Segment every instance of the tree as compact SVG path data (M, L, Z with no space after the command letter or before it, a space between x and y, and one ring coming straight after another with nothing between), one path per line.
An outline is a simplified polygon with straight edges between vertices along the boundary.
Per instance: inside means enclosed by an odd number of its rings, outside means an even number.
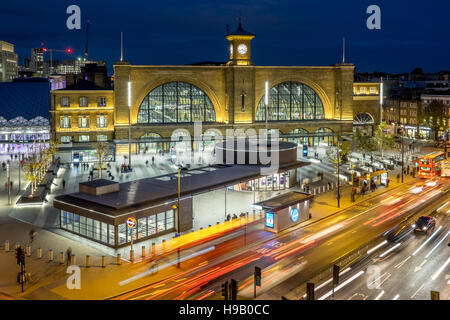
M353 138L353 148L363 153L367 153L365 152L371 153L377 150L377 144L374 138L363 133L357 128L356 127L356 132ZM363 158L360 160L363 161Z
M382 158L384 157L384 150L386 150L391 148L395 145L395 141L394 136L395 135L387 133L386 130L388 126L386 122L381 122L376 129L374 137Z
M422 109L420 114L421 118L420 120L422 124L430 127L434 132L436 141L438 138L438 131L447 131L448 116L445 111L444 105L442 101L434 100L429 104L425 105Z
M342 141L340 146L339 159L339 164L340 166L348 162L351 152L351 143L348 141ZM337 173L337 167L338 161L337 154L338 154L337 150L338 146L336 144L335 146L331 146L326 150L326 154L329 161L333 163L335 168Z
M95 144L95 148L97 156L98 162L99 177L101 180L102 176L103 162L103 158L107 155L109 148L108 144L104 142L98 142Z

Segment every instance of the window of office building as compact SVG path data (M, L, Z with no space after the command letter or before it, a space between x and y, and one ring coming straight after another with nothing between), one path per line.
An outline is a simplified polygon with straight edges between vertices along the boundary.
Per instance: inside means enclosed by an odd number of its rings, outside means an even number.
M104 114L101 114L97 116L97 128L106 128L107 126L107 119Z
M69 97L62 97L61 100L61 106L64 107L70 107L70 101Z
M79 142L89 142L89 135L80 135L79 138Z
M370 87L369 91L370 89L369 93L370 92L371 95L376 94L376 88L374 87Z
M97 135L97 141L107 141L108 139L107 135Z
M63 128L70 128L71 126L71 124L70 117L66 115L64 115L64 116L60 118L60 127Z
M80 105L80 107L88 107L88 98L86 97L80 97L79 101Z
M366 93L366 87L360 87L359 93L362 95L365 95Z
M61 136L61 143L70 143L71 141L71 136Z
M106 107L106 97L98 97L98 107Z
M89 118L84 115L79 117L79 124L78 122L79 128L89 128Z

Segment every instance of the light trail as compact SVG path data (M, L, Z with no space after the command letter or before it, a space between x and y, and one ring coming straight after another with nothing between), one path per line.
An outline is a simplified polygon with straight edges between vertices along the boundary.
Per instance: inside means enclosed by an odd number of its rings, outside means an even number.
M210 296L216 292L213 290L211 290L206 293L195 299L196 300L202 300Z
M402 244L400 243L397 244L383 253L379 256L381 258L385 256L394 250Z
M379 244L371 249L367 251L367 254L369 254L381 247L388 243L387 240L385 240Z
M413 252L412 256L414 256L430 241L431 241L432 238L439 232L442 227L443 226L439 226L439 227L427 240L423 242L421 246Z
M129 278L120 282L119 281L119 286L122 286L132 282L145 276L154 273L153 267L152 265L152 269L144 272L135 276ZM195 257L211 251L215 249L215 245L211 247L207 248L195 253L185 256L178 261L182 262ZM157 268L157 271L160 271L177 263L177 260L165 264L160 267Z
M398 293L392 300L398 300L400 296Z
M425 257L426 260L433 252L447 237L450 233L450 229L445 236L437 243Z
M377 296L374 300L378 300L385 294L385 290L382 290Z
M334 290L334 292L336 292L346 285L348 284L365 273L363 270L362 270L341 284L337 286ZM332 290L327 293L319 298L318 300L323 300L332 295L333 291Z
M435 280L440 274L448 265L450 262L450 256L445 263L441 266L431 278L433 279L431 280Z
M319 285L320 286L315 287L314 291L316 291L328 284L334 279L332 278L330 278L330 279ZM347 268L338 274L341 276L345 274L346 273L352 269L349 267ZM304 293L303 298L306 298L307 295L305 294Z

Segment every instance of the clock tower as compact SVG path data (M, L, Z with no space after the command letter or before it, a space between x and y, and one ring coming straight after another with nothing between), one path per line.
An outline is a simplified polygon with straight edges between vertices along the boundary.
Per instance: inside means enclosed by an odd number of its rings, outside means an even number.
M245 31L242 27L241 19L240 18L237 30L225 36L229 43L229 60L226 65L233 66L248 66L253 65L251 58L251 41L255 36L255 34Z

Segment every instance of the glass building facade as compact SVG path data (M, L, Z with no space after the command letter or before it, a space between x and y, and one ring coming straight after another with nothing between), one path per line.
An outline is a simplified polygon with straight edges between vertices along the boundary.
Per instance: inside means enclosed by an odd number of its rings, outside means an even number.
M66 211L61 210L60 215L60 228L65 230L112 247L116 247L127 244L131 242L131 231L126 223L119 224L117 227L111 224ZM173 209L137 219L137 225L133 232L133 240L137 240L154 237L164 233L170 232L175 230L174 217L174 211ZM116 241L116 231L117 233L117 244Z
M307 85L297 82L283 82L271 88L269 92L268 106L267 110L268 116L268 121L288 121L311 120L324 119L324 109L322 101L315 91ZM258 105L256 116L256 121L266 121L266 113L265 96L263 96Z
M211 101L207 95L201 90L195 86L185 82L170 82L159 86L154 89L145 97L140 106L138 114L138 123L143 124L184 123L192 123L196 121L207 122L215 122L216 118L215 110Z

